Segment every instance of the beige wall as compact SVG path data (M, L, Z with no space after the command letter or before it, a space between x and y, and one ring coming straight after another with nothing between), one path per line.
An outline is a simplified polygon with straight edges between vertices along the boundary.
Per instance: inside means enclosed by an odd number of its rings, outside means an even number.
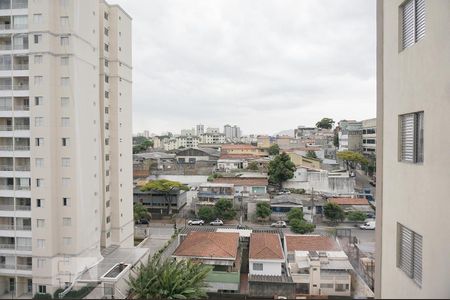
M449 87L450 69L450 1L444 0L426 1L426 33L424 38L409 48L399 52L399 7L403 1L383 1L383 45L383 57L379 56L379 66L384 68L378 78L383 80L378 90L381 94L378 99L382 102L378 116L382 119L383 130L382 143L377 145L382 147L382 189L382 199L377 199L377 208L383 207L379 211L377 231L381 230L379 241L378 265L381 276L376 277L381 281L377 285L377 295L386 298L450 298L450 255L450 236L447 231L450 226L448 193L445 188L450 181L450 156L445 154L450 147L450 137L438 134L448 123L448 115L450 111L450 91ZM424 162L420 164L409 164L398 161L398 115L424 110ZM397 239L397 221L423 236L422 287L418 286L400 270L396 267Z

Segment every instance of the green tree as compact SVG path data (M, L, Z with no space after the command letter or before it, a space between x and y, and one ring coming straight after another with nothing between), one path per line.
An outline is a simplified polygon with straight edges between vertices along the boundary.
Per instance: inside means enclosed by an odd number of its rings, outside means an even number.
M214 220L216 217L216 211L214 207L208 206L202 206L198 211L198 217L206 222L208 222Z
M231 220L235 218L236 214L236 212L233 207L233 203L229 200L225 199L220 199L216 202L215 207L215 211L217 218L219 218L223 220Z
M357 164L364 165L368 164L368 159L365 157L360 153L352 151L342 151L337 153L337 157L345 162L347 170L351 169L355 169Z
M222 175L218 173L214 173L214 174L209 175L207 179L208 183L209 182L215 181L213 180L217 178L221 178L223 177Z
M270 146L268 150L269 155L278 155L280 152L280 148L278 144L274 144Z
M352 211L354 212L349 212L347 215L347 219L351 221L364 221L367 217L367 215L365 213L357 211Z
M304 214L303 216L303 212L301 208L293 208L287 213L287 217L290 224L292 220L296 219L303 220Z
M273 184L277 184L281 189L282 182L283 182L294 177L294 172L296 169L295 164L291 160L289 156L284 152L275 157L269 164L268 169L269 181Z
M339 148L339 136L337 131L335 131L333 138L333 145L337 148Z
M325 129L331 129L333 126L335 122L333 119L329 118L321 118L323 119L316 123L316 127L318 128Z
M181 183L176 181L172 181L164 179L160 179L162 180L157 180L151 181L147 183L142 187L141 186L141 191L157 191L163 194L164 196L167 207L168 213L170 216L172 213L172 204L173 198L171 194L172 191L177 191L182 190L186 191L189 190L187 186Z
M324 213L325 217L334 223L336 223L344 221L345 217L345 213L343 209L338 205L334 203L330 202L328 202L324 207Z
M315 152L316 151L309 150L308 152L307 150L306 157L312 159L316 159L318 158Z
M131 297L135 299L192 299L207 298L206 291L206 286L205 279L212 268L203 264L189 260L166 260L161 262L159 257L155 256L147 262L149 263L140 265L129 278L128 284L130 288L129 292Z
M247 167L247 169L254 171L258 171L259 169L258 163L256 161L252 161L251 163L250 161Z
M294 233L301 234L305 234L313 232L316 226L302 219L293 219L293 220L289 222L291 229Z
M141 220L150 220L151 218L151 214L147 209L142 203L135 203L133 207L134 218L135 222Z
M271 208L269 203L267 202L258 202L256 206L256 214L257 218L264 219L268 218L271 214Z
M134 140L133 150L133 154L144 152L149 148L153 147L153 141L148 139L144 137L136 137L132 139Z

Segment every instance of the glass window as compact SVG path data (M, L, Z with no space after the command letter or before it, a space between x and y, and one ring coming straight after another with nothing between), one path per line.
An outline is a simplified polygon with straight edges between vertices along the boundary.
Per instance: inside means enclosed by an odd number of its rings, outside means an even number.
M68 56L65 56L61 57L61 65L69 65L69 58Z
M34 55L34 64L42 64L43 60L43 55Z
M42 24L43 20L42 14L38 13L40 14L34 14L33 17L33 23L36 24Z

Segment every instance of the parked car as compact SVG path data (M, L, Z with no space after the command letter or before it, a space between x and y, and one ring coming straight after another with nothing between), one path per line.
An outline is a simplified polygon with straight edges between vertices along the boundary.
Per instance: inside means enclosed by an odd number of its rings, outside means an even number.
M288 190L282 189L284 190L280 190L277 194L279 195L290 194L292 193Z
M145 219L141 219L139 220L138 220L134 223L139 224L149 224L149 220Z
M215 226L223 226L224 224L222 220L218 219L215 220L210 222L210 225Z
M189 220L187 224L190 225L204 225L204 221L200 219L196 219L194 220Z
M246 225L240 224L238 224L237 227L237 229L250 229L250 227Z
M374 230L376 225L375 221L369 221L359 227L361 228L359 229L364 230Z
M284 221L278 221L276 222L271 224L271 227L284 228L288 227L287 226L286 222Z

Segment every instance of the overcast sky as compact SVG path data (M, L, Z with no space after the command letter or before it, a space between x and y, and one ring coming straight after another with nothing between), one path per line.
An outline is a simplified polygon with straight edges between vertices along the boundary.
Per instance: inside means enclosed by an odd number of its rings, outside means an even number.
M273 133L303 125L313 125L323 117L331 117L336 120L345 119L363 119L375 117L376 108L375 93L375 0L168 0L110 0L121 5L133 18L133 129L134 133L146 130L156 133L167 131L176 133L183 128L190 128L198 124L223 129L223 124L239 125L244 133Z

